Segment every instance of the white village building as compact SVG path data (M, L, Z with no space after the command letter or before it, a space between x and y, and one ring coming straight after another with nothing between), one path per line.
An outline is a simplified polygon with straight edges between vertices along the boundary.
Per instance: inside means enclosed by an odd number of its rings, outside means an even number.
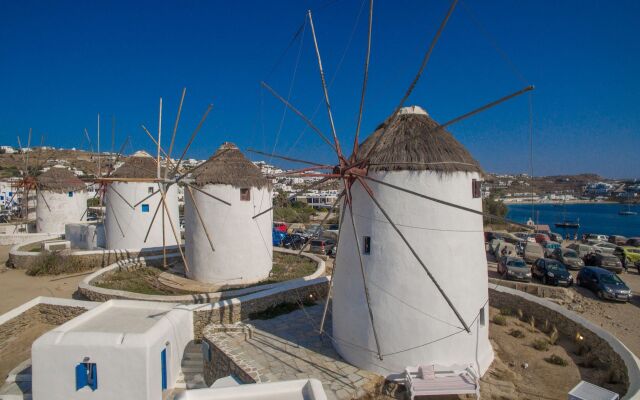
M466 331L452 309L403 240L358 182L352 187L354 216L357 233L355 238L347 205L342 206L345 213L340 236L333 285L332 315L334 344L340 355L353 365L385 375L402 372L406 366L429 364L472 364L480 373L484 373L493 360L493 351L488 338L489 323L487 269L484 245L482 216L431 201L367 180L377 200L397 226L441 287L470 329ZM442 129L420 107L406 107L387 131L370 161L369 176L384 182L478 211L482 210L480 187L481 168L468 151L448 132ZM358 243L363 262L377 338L372 328L358 255ZM366 154L383 132L388 120L362 144L361 154Z
M270 183L262 174L259 168L249 161L233 143L224 143L217 151L194 175L194 185L201 190L185 188L185 243L187 259L190 263L187 276L198 281L230 286L256 283L268 277L272 267L272 197ZM270 210L261 215L255 216L266 210Z
M193 338L193 328L192 313L186 310L174 309L175 305L154 302L111 300L42 335L32 344L32 391L34 399L61 400L83 399L106 400L162 399L162 392L173 387L181 371L181 362L185 348Z

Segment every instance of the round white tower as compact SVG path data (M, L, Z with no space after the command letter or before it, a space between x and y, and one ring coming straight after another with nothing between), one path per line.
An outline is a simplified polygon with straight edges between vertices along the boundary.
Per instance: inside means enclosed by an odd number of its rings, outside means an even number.
M470 364L482 375L493 361L493 351L489 341L488 277L481 216L438 203L368 180L374 196L432 274L470 329L468 333L411 251L361 185L356 182L353 186L353 212L357 233L355 238L348 206L343 204L344 216L340 234L333 287L332 317L334 344L340 355L353 365L385 375L402 372L406 366ZM482 211L482 201L479 191L482 171L478 163L462 145L430 118L424 110L416 106L405 108L384 135L370 161L369 176L393 185L475 210ZM364 290L363 280L355 239L359 243L381 359L379 357ZM382 134L390 120L386 120L362 145L359 154L365 155Z
M259 168L245 158L238 148L232 143L224 143L210 159L195 174L193 183L203 191L229 203L225 204L196 190L185 188L185 238L186 256L190 264L187 277L203 282L218 284L222 286L239 286L258 282L268 277L272 267L272 212L269 211L255 218L254 216L271 207L272 202L270 182L263 176ZM214 247L212 251L205 228L210 236ZM198 212L204 221L203 227Z
M169 219L170 215L179 238L179 208L177 194L177 185L172 185L166 192L166 205L169 210L168 214L161 203L161 194L157 193L140 204L135 205L160 188L157 182L136 182L135 179L152 179L157 178L157 166L153 158L144 152L137 152L132 156L112 174L112 178L122 178L122 181L112 181L107 184L105 199L105 221L106 245L107 249L131 249L163 247L163 213L164 215L164 242L166 246L173 246L177 244ZM145 237L158 206L160 210L158 211L146 241ZM164 168L161 175L164 176Z
M78 177L66 168L53 167L37 177L36 216L36 222L37 232L56 233L65 233L65 224L86 221L87 195L86 186Z

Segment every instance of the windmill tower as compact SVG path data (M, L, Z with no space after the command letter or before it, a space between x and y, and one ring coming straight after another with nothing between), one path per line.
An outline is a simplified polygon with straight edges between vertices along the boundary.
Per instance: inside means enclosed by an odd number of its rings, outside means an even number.
M190 186L185 188L185 230L186 256L190 263L190 269L187 273L188 278L203 282L216 283L223 285L238 285L256 283L268 277L272 267L272 212L268 211L255 218L253 216L270 206L272 197L270 183L256 166L247 159L233 143L224 143L211 158L204 163L193 176L193 186L200 189L193 191ZM216 200L212 196L227 201L228 205ZM213 234L215 243L214 247L209 233Z
M357 230L357 236L351 223L342 226L336 262L339 267L334 276L332 312L333 335L362 347L335 342L336 349L347 361L362 368L385 374L390 370L399 371L409 365L419 365L426 361L443 365L462 364L478 365L482 374L493 360L493 352L488 337L488 280L483 233L483 217L438 203L422 201L409 194L373 183L377 200L402 228L403 237L399 236L361 185L353 185L351 192L352 209L359 211L353 216ZM360 147L365 154L379 139L378 151L369 159L368 177L409 190L427 193L439 199L482 212L480 190L481 168L468 151L446 130L435 128L439 125L422 109L416 106L402 108L390 127L388 118ZM372 294L369 305L374 315L378 345L386 355L382 360L362 348L376 348L358 257L364 258L368 284ZM435 286L439 284L470 329L467 334ZM409 241L421 259L427 264L435 282L424 275L421 264L406 248L405 240ZM435 344L391 354L427 342ZM347 221L352 218L348 206L345 210ZM402 302L412 304L415 308L405 307Z
M36 222L37 232L56 233L62 233L66 230L64 224L82 222L84 219L88 196L85 184L67 168L53 167L36 177L36 191L37 195L36 206Z
M150 225L160 207L164 215L158 215L159 219L167 221L171 216L174 226L178 226L178 198L176 186L169 187L166 191L166 200L165 204L169 211L160 205L160 196L148 196L159 191L157 180L157 164L155 159L145 152L137 152L126 160L124 164L114 171L104 189L106 208L105 222L106 244L107 249L127 249L169 246L177 245L170 223Z
M331 135L325 135L312 121L286 99L263 81L262 86L300 118L335 152L337 164L331 165L274 154L269 156L308 165L301 169L287 172L291 176L314 176L323 178L303 190L334 180L341 182L343 189L327 215L342 201L339 245L319 331L322 335L333 293L332 313L333 331L328 335L338 352L353 365L385 375L402 372L406 366L434 363L453 364L473 364L481 375L493 360L493 352L488 339L487 269L482 236L482 216L528 229L525 225L483 211L480 196L481 168L465 148L447 131L448 127L532 90L534 86L528 86L443 123L437 123L418 107L404 107L416 86L457 3L453 0L426 52L415 76L389 118L362 145L359 140L367 86L372 34L373 0L369 0L368 39L359 109L351 154L343 152L335 124L311 10L307 12Z

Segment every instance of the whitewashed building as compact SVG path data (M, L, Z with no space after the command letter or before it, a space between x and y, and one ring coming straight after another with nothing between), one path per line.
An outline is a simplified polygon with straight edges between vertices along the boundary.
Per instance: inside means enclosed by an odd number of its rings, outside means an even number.
M201 191L185 189L185 244L187 260L190 264L187 276L198 281L218 284L222 286L231 286L255 283L267 278L272 268L272 212L260 213L271 208L272 196L270 184L257 167L247 159L233 143L224 143L210 159L194 173L194 183ZM207 233L209 234L214 248L212 250ZM215 196L218 200L201 192Z
M411 251L358 182L352 188L354 216L357 233L355 237L348 207L342 206L345 214L339 239L337 260L334 272L332 312L334 345L342 357L355 366L385 375L402 372L406 366L472 364L480 373L484 373L493 360L493 351L488 338L489 323L487 265L484 245L482 216L424 199L368 180L377 200L403 234L450 300L470 329L468 333ZM480 183L482 170L468 151L447 131L439 128L423 109L414 106L405 108L380 140L379 148L371 157L369 176L375 179L478 211L482 210ZM366 300L356 240L359 245L369 292L377 339L374 334ZM384 131L387 120L361 146L361 154L366 154Z
M74 174L66 168L57 167L48 169L37 177L36 218L36 226L37 232L54 233L65 233L65 224L81 222L86 219L87 200L88 196L85 183Z
M164 391L173 387L181 371L181 360L186 346L193 338L192 312L174 309L174 305L154 302L111 300L42 335L32 344L32 393L35 400L62 400L83 399L106 400L141 400L162 399Z

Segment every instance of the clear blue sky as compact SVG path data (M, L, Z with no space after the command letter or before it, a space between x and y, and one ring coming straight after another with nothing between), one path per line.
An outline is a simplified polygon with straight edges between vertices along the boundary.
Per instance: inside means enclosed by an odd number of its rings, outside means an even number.
M172 126L182 86L188 89L176 147L181 150L209 102L215 106L190 152L192 157L206 158L224 141L233 141L242 148L254 147L309 159L334 162L331 152L309 129L300 136L305 125L290 112L283 117L283 106L258 86L263 78L286 97L296 74L290 100L311 117L322 96L308 24L304 34L277 63L309 7L316 10L314 18L328 79L337 76L330 90L339 136L350 149L355 127L365 49L367 6L360 1L312 1L266 2L161 1L139 2L3 1L0 6L0 143L17 145L16 134L24 138L32 126L36 143L42 133L48 146L86 147L82 132L86 126L95 138L96 112L102 115L103 148L110 149L111 116L116 115L116 144L130 134L133 144L127 150L152 147L139 126L140 122L157 131L157 102L162 95L165 108L163 130L167 139ZM640 177L640 33L640 1L490 1L468 0L458 5L409 104L420 104L440 123L525 86L470 17L472 13L530 84L534 84L534 174L595 172L610 177ZM449 1L376 1L370 82L362 132L367 135L392 111L409 84L428 45L448 7ZM528 168L528 102L525 96L452 127L451 132L472 152L488 172L526 172ZM329 132L325 110L321 107L314 120L325 132ZM361 7L363 11L349 48L344 52Z

